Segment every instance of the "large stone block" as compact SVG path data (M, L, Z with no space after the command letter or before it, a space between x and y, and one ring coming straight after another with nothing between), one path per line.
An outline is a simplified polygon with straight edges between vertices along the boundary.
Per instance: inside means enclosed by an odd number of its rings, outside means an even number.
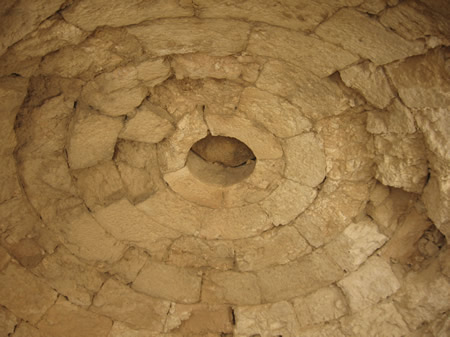
M278 137L288 138L310 130L312 124L306 117L302 115L301 110L284 99L253 87L247 87L243 92L240 98L239 106L239 110L245 113L248 118L261 124ZM278 122L282 119L282 123Z
M13 334L18 323L17 317L9 311L5 309L2 307L0 307L0 336L3 337L7 337L12 335Z
M135 36L142 42L147 53L156 56L161 56L173 54L183 54L195 52L204 52L209 53L215 56L225 56L238 53L244 50L250 28L249 24L240 21L219 19L215 20L202 20L195 18L182 18L178 19L165 19L136 26L127 27L128 32Z
M193 7L181 5L179 1L173 0L160 0L149 3L134 0L125 2L117 1L94 0L94 1L85 0L74 4L62 12L64 19L85 30L92 31L101 26L106 26L117 27L138 24L144 21L170 17L180 17L193 15ZM127 16L122 14L127 12Z
M376 20L369 17L369 16L352 9L345 8L341 10L328 20L323 23L317 28L316 33L318 35L326 41L336 44L340 44L346 49L358 54L364 58L369 59L378 65L384 64L410 56L420 54L424 52L424 43L419 41L408 41L393 32L386 29Z
M133 283L132 288L136 290L147 294L154 297L161 298L181 303L194 303L200 300L201 277L196 269L181 268L148 260Z
M400 288L400 284L393 272L389 264L382 259L376 256L374 256L367 260L365 264L357 270L338 282L339 287L342 289L348 300L351 309L353 313L357 312L381 301L394 293Z
M295 228L285 226L267 231L258 236L246 239L238 240L234 241L235 252L236 256L236 262L239 270L246 271L258 270L281 264L285 264L295 260L305 254L311 252L311 249L307 242L303 239Z
M253 305L261 303L261 296L256 277L253 273L244 273L232 271L226 271L224 272L210 272L205 275L202 285L202 301L208 303L218 303L240 305Z
M235 313L236 325L234 331L234 335L237 337L244 337L258 335L262 337L280 336L289 337L297 337L300 330L295 313L291 304L284 301L275 303L256 306L240 306L235 309Z
M61 297L60 297L54 306L48 310L43 319L39 322L37 326L41 333L50 337L59 337L63 336L70 337L107 337L112 326L112 321L105 317L83 309L72 304L68 301Z
M338 287L334 286L330 286L328 287L322 288L304 297L294 299L293 304L300 326L304 327L323 323L340 318L348 312L346 300Z
M123 126L123 122L121 118L114 118L102 115L80 103L69 137L67 152L68 156L69 165L71 169L78 169L93 166L102 161L112 159L114 153L114 149L118 135Z
M352 63L357 61L359 57L333 44L324 41L316 37L298 32L270 26L262 26L252 30L247 51L254 54L283 60L287 62L308 70L320 77L326 77Z
M340 268L321 250L317 250L312 253L303 257L296 261L283 265L266 268L256 272L263 300L272 302L289 299L307 294L313 291L331 284L342 278L344 274Z
M57 293L42 281L23 268L14 263L10 263L5 270L0 272L0 282L2 285L0 288L0 304L4 306L14 313L18 317L30 322L34 324L38 322L49 308L53 305L57 297Z
M80 261L61 245L53 254L46 256L43 260L32 272L45 279L47 283L59 293L67 297L73 303L80 306L87 307L92 304L92 297L100 288L104 281L105 277L94 268L86 265Z
M117 281L110 278L102 287L96 296L90 310L118 321L124 322L137 329L145 329L151 332L163 332L164 324L170 306L170 302L161 300L154 299L148 296L138 293Z

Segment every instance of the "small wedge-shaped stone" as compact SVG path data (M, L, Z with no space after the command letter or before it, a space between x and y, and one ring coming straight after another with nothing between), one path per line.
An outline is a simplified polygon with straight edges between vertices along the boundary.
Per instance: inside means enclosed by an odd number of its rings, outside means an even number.
M335 44L340 44L346 49L358 54L364 58L370 59L373 62L378 65L384 64L410 56L420 54L424 52L424 43L419 41L410 41L406 40L385 28L377 21L364 14L352 9L342 9L322 24L316 30L316 34L325 40Z

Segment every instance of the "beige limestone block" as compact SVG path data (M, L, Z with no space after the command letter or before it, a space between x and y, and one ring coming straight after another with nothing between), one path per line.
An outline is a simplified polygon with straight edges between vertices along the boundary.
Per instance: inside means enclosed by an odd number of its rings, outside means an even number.
M246 273L231 271L218 272L214 271L205 274L202 286L202 294L201 296L202 302L211 303L218 303L240 305L253 305L261 303L261 295L256 276L251 273Z
M254 306L240 306L235 308L235 313L236 325L234 331L234 336L239 337L255 336L268 337L276 336L291 337L298 336L300 329L294 310L291 304L285 301L277 302L277 303Z
M7 337L12 335L18 323L18 321L14 314L7 310L2 307L0 307L0 336L3 337Z
M48 226L55 228L64 239L64 245L75 255L80 258L96 262L115 262L121 258L125 250L125 246L114 238L101 227L92 215L83 207L78 207L65 214L62 219L58 219L57 223L53 223Z
M299 323L301 327L324 323L333 320L337 319L347 314L348 311L346 301L339 288L335 286L330 286L328 287L322 288L304 297L294 299L293 304Z
M13 337L42 337L38 329L37 329L31 325L23 321L20 325L18 325L14 332Z
M161 298L181 303L194 303L200 301L201 282L202 278L195 269L181 268L148 260L133 283L132 288L136 290L157 298Z
M340 5L346 5L344 1L317 1L313 2L306 0L291 0L280 3L268 3L256 0L250 0L243 2L238 0L228 1L202 0L197 0L196 3L200 18L215 18L230 17L243 20L250 21L264 22L276 26L280 26L295 30L303 30L310 31L325 19L331 15ZM352 5L357 5L362 1L358 0L356 1L351 1Z
M112 326L112 322L110 319L80 308L61 297L60 296L55 305L51 308L47 312L43 319L39 322L37 326L41 333L50 337L58 337L62 336L71 337L106 337L108 334Z
M116 69L109 73L104 73L97 76L94 80L89 82L83 87L81 98L83 102L89 105L107 115L114 116L118 116L130 114L138 106L142 103L147 94L147 89L139 83L137 76L138 76L136 67L132 66L125 66Z
M0 186L2 186L0 193L0 203L7 201L19 196L21 192L19 180L17 174L16 159L12 154L7 156L0 156L0 163L1 161L0 170Z
M437 48L424 55L414 57L386 66L387 73L396 88L401 99L410 108L442 108L447 110L450 105L450 82L447 67L445 61L445 54Z
M431 36L437 38L439 42L447 46L449 42L450 25L448 21L445 17L445 10L442 6L438 11L434 11L427 7L428 3L424 4L414 1L410 1L408 2L400 3L399 5L388 9L380 15L380 21L384 26L393 30L398 34L408 40L416 40L422 38L426 38Z
M255 126L250 120L239 117L228 115L223 115L207 114L205 117L206 122L210 131L213 136L223 136L236 138L246 144L252 151L255 155L257 159L279 159L283 154L281 146L276 138L268 132Z
M353 315L342 318L341 323L342 329L345 335L356 336L379 337L383 336L396 337L401 337L409 335L409 330L402 317L397 310L395 306L390 302L378 304Z
M23 78L29 78L35 74L38 70L41 61L41 57L35 57L23 60L17 60L17 56L12 53L6 53L0 57L0 76L2 77L9 76L14 74L18 74Z
M105 206L121 198L125 194L124 186L115 163L110 160L97 165L83 169L72 171L72 174L75 179L75 183L80 191L80 194L89 209L93 210L94 209Z
M422 199L427 209L428 215L442 231L446 237L449 237L450 233L449 223L450 215L449 207L450 203L450 191L449 193L450 188L448 182L444 180L439 179L432 175L424 189Z
M450 254L450 250L448 249L446 249L440 252L438 259L441 269L441 273L446 276L449 277L450 277L450 258L449 260Z
M178 123L175 130L172 135L162 142L158 147L158 156L161 169L164 172L172 172L183 168L186 162L188 153L192 145L197 141L207 136L208 129L206 125L201 107L196 107L194 110L184 116Z
M36 277L23 268L14 263L9 263L5 270L0 272L0 284L3 284L0 288L0 304L10 310L18 317L34 324L40 320L44 314L54 303L58 294L41 280Z
M322 141L313 133L306 133L290 138L284 141L283 148L286 160L286 166L284 174L287 178L295 181L307 186L314 187L320 184L324 180L326 172L326 160Z
M171 61L171 65L175 74L176 78L180 80L186 78L196 79L209 78L233 80L237 80L242 76L244 76L245 70L249 65L238 61L241 59L233 56L217 57L206 54L198 53L190 54L174 55ZM256 63L251 63L252 65L256 65Z
M367 183L337 182L327 179L318 196L309 208L296 219L294 223L300 234L314 247L318 247L332 240L346 228L352 221L364 208L369 195L369 187Z
M284 226L267 231L258 236L246 239L236 240L234 243L236 258L236 263L239 270L244 271L249 271L267 268L271 266L288 263L297 259L301 256L311 252L311 248L308 244L299 234L295 228L288 226Z
M304 295L331 284L342 278L343 273L339 267L321 250L317 250L312 253L302 257L298 260L284 265L275 266L260 270L256 272L263 300L270 302L285 300Z
M134 141L152 143L158 143L168 136L175 128L165 115L169 115L165 111L158 107L148 103L146 103L137 109L135 116L127 120L124 127L118 137Z
M138 203L148 198L156 191L156 187L154 182L151 176L147 170L131 166L123 162L116 162L117 167L124 186L126 190L126 194L129 200L134 204Z
M103 271L107 272L111 274L120 281L126 284L133 282L140 271L146 262L148 258L148 254L145 253L134 247L130 247L124 254L122 258L118 261L111 265L106 265Z
M38 2L15 2L6 12L1 13L0 46L0 56L4 53L8 47L18 41L38 27L41 22L52 15L60 9L64 2L63 0L50 0L52 1Z
M168 189L157 192L146 200L136 205L137 209L144 212L153 220L161 225L179 232L190 235L198 232L201 227L204 209L183 199ZM172 210L178 210L175 212Z
M302 185L294 181L285 179L280 185L271 195L259 203L264 210L268 213L270 219L275 226L284 225L288 224L308 208L317 196L317 191L309 186ZM289 203L285 201L289 199Z
M170 302L154 299L145 295L136 292L115 280L109 279L102 287L94 299L93 305L90 310L118 321L125 322L138 329L146 329L152 332L162 332L165 319L170 306Z
M2 103L0 107L0 155L5 156L11 154L16 145L16 137L14 131L14 125L18 111L26 95L28 84L28 80L16 77L5 77L0 79L0 99Z
M261 89L284 98L299 108L302 115L312 119L318 119L329 116L338 115L350 107L350 100L336 82L329 78L321 79L313 74L301 68L290 66L279 61L270 61L265 64L257 81L256 86Z
M133 60L137 57L142 56L143 52L138 40L124 29L116 29L109 27L102 27L77 46L68 46L45 56L40 65L38 72L45 75L54 75L68 78L77 77L86 80L91 80L96 74L113 71L118 65L129 60Z
M277 137L288 138L310 130L312 124L306 117L302 115L301 110L284 99L253 87L247 87L243 92L240 98L239 106L239 110L246 114L247 118L261 124Z
M278 28L271 26L261 26L252 30L247 51L253 54L279 59L308 70L320 77L327 77L339 69L341 69L357 61L359 57L333 44L324 41L314 36L305 34L295 31Z
M156 145L154 144L139 142L130 141L119 139L117 145L117 149L115 157L115 161L119 163L123 162L133 167L141 169L145 169L157 162L157 158Z
M318 122L317 127L318 136L322 139L327 163L327 177L338 180L343 179L353 181L361 181L371 179L374 173L373 152L373 139L366 129L366 115L363 113L342 116L323 120Z
M425 184L428 173L428 166L425 153L425 148L422 133L417 133L410 135L401 135L391 134L375 136L374 143L376 151L375 161L377 165L376 173L376 177L381 183L398 188L402 188L406 191L416 193L421 193Z
M386 29L377 21L364 14L358 12L355 10L346 8L341 10L328 20L321 24L315 31L318 36L329 42L342 45L346 49L358 54L362 57L370 60L377 65L381 65L410 56L420 54L424 52L424 43L419 41L408 41Z
M102 161L112 159L114 152L114 147L116 143L117 137L123 125L122 119L101 115L87 107L83 107L78 109L69 137L67 152L70 169L78 169L93 166Z
M68 45L76 45L83 41L88 35L87 33L61 19L54 18L50 18L43 22L37 29L10 48L8 52L13 54L16 58L21 59L44 56Z
M373 134L383 134L390 133L409 134L414 133L416 129L414 117L410 110L406 107L397 99L395 99L392 104L383 111L378 110L374 111L368 111L367 116L367 131Z
M427 214L422 214L413 209L409 214L405 215L403 220L391 238L383 248L382 252L382 256L401 263L405 263L409 262L409 258L417 251L417 243L422 236L426 229L433 225L426 215Z
M200 236L209 240L220 239L231 240L254 236L272 227L272 223L270 218L264 210L264 209L256 204L243 207L211 209L205 209L202 215L201 221L202 225L199 232Z
M440 274L440 267L436 262L418 272L410 272L405 278L402 287L394 297L395 302L398 309L405 321L411 328L416 329L423 323L431 321L441 313L448 312L450 305L450 282L444 275Z
M372 253L383 245L388 239L386 236L380 233L377 226L374 222L367 218L356 223L352 223L334 240L327 244L324 249L332 260L333 259L343 270L350 272L356 270Z
M169 252L168 263L181 267L196 268L205 267L209 267L221 270L228 270L233 268L234 264L234 253L235 255L233 244L231 241L219 240L204 240L197 238L184 236L174 241L170 248Z
M326 324L314 326L315 327L310 327L300 331L296 337L345 337L338 323L336 322L326 323Z
M156 58L147 60L140 63L136 66L137 74L137 79L147 87L152 87L163 82L168 78L169 78L172 72L169 62L164 58Z
M117 27L138 24L144 21L170 17L175 17L192 16L194 11L192 7L188 6L184 6L175 0L160 0L149 3L134 0L125 2L117 1L94 0L94 1L83 0L71 6L62 12L64 19L85 30L92 31L101 26L108 26ZM127 12L127 16L122 14Z
M156 242L176 238L181 234L171 229L163 226L153 220L144 213L139 210L126 199L122 199L104 208L98 210L94 213L94 217L105 230L117 239L121 241L127 241L143 248L151 248Z
M178 19L165 19L136 26L127 27L128 32L137 37L142 43L147 53L154 56L161 56L173 54L183 54L197 52L204 52L209 53L214 56L225 56L238 53L244 50L247 41L247 37L250 28L249 24L243 22L232 20L224 20L220 19L214 20L191 18L180 18Z
M34 267L38 265L44 257L44 252L43 250L34 239L25 238L11 245L8 245L8 250L12 257L16 259L22 266L29 269Z
M370 14L377 14L384 10L388 4L387 2L389 2L386 0L366 0L357 8L360 10L366 12Z
M342 289L349 303L350 308L353 313L355 313L372 305L390 296L400 288L400 284L393 272L389 264L382 259L376 256L373 256L363 265L356 271L350 274L338 282L339 287Z
M17 130L18 141L22 145L20 150L23 157L48 157L57 153L62 153L67 141L67 134L70 122L70 118L73 113L73 100L67 98L63 95L59 95L46 100L41 106L26 112L20 117L21 125Z
M214 337L233 332L233 327L231 307L224 305L214 305L201 303L192 305L173 304L168 315L165 327L165 331L171 331L175 327L179 327L172 337L193 336Z
M368 61L340 71L340 75L345 84L361 93L369 103L373 104L377 108L383 109L388 106L395 95L382 68L377 66L371 62Z
M63 246L59 246L55 252L51 255L47 255L39 265L31 271L42 278L53 288L60 294L64 295L73 303L80 306L87 307L91 305L93 296L100 288L104 281L104 276L92 267L81 262L74 256Z

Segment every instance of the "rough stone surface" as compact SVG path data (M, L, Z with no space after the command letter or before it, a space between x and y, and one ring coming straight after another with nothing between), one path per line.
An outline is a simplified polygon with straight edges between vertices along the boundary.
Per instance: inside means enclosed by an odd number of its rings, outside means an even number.
M200 300L201 277L195 269L180 268L155 262L149 260L142 269L133 283L132 288L136 290L147 294L154 297L166 299L182 303L194 303Z
M243 337L257 335L264 337L268 337L278 335L289 337L297 336L299 330L299 326L292 305L284 301L271 304L267 304L259 306L242 306L237 308L235 312L236 324L234 331L236 337Z
M384 235L380 233L376 224L368 219L365 219L357 223L351 223L336 239L325 246L325 250L330 257L343 269L350 272L356 270L372 253L386 242L388 238Z
M264 91L252 87L248 87L243 92L240 98L239 106L239 110L245 113L247 117L260 123L276 136L284 138L291 137L301 133L307 131L311 128L311 122L304 116L302 116L300 108L294 106L287 101L281 98ZM278 122L279 118L283 120L283 124Z
M366 15L360 13L352 9L342 9L331 18L319 26L316 30L316 34L325 40L337 44L341 44L344 48L372 61L377 65L384 64L413 55L421 54L424 50L424 44L419 41L409 41L404 39L392 32L385 29L380 23Z
M287 178L298 182L307 186L314 187L321 183L324 180L326 172L326 159L323 149L323 145L319 138L313 133L306 133L286 140L283 147L286 158L286 168L284 173Z
M337 70L357 61L358 57L347 51L313 36L278 28L261 26L253 30L251 34L247 51L256 54L284 60L300 67L304 67L316 75L320 77L325 77L330 75Z
M339 288L335 286L330 286L318 290L309 295L300 298L294 299L293 304L300 326L304 327L322 323L340 318L348 312L346 301Z
M256 272L263 299L270 302L288 299L306 294L330 284L341 278L344 274L337 265L326 256L323 251L318 250L303 257L298 260L287 264L264 269Z
M7 337L11 335L15 330L15 328L18 323L17 318L11 312L7 310L2 307L0 307L0 336L5 337Z
M112 159L115 144L119 133L123 126L121 118L113 118L101 115L86 107L78 109L78 114L73 126L67 150L70 168L77 169L93 166L101 161L105 160Z
M68 301L60 297L56 303L46 314L43 319L39 322L37 326L41 332L47 336L56 337L62 336L73 337L79 337L83 336L88 337L107 337L113 323L110 319L80 308L72 304Z
M127 323L139 329L146 329L152 332L162 332L164 320L171 304L167 301L157 300L147 296L138 293L116 281L110 279L104 284L94 300L91 310L95 312L119 321Z
M208 303L219 303L239 305L253 305L261 303L261 297L256 276L250 273L243 273L231 271L226 271L224 272L212 272L205 275L202 286L202 301Z
M295 228L291 227L281 227L267 231L260 235L252 238L234 241L237 268L242 271L247 271L263 269L280 264L288 263L295 260L301 256L310 252L311 248L303 238L299 234Z
M166 19L137 26L127 28L130 33L138 38L142 43L147 53L156 56L162 56L170 54L183 54L195 52L207 52L215 56L225 56L238 53L244 49L249 31L249 25L240 21L216 19L218 20L200 20L196 18L189 18L187 19Z
M338 282L339 287L342 289L349 302L350 309L355 313L372 305L396 292L400 287L400 283L392 271L388 263L378 257L374 256L369 259L365 264L356 271L352 273Z
M341 78L347 86L351 87L360 92L365 97L368 102L381 109L387 107L395 95L382 68L376 66L370 62L365 62L340 71Z
M0 281L2 285L0 288L0 304L10 310L18 317L28 321L34 324L40 320L44 314L54 303L58 294L41 280L36 277L23 268L14 263L10 263L0 274Z

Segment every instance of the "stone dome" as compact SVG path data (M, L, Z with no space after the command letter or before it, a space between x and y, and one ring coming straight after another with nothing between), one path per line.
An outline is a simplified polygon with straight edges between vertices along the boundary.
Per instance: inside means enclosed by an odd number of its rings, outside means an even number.
M35 0L3 0L0 11L0 337L447 337L450 332L450 178L450 3L443 0Z

